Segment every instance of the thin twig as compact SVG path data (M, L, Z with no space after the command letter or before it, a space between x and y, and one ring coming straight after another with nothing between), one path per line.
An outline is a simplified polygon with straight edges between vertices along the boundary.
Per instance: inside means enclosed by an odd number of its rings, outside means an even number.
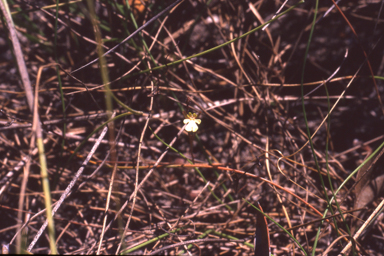
M53 209L52 212L52 216L55 216L54 215L65 199L69 194L74 186L76 182L81 175L90 160L100 144L101 140L103 139L106 134L108 130L108 126L105 126L102 131L98 139L94 145L79 169L70 183L61 196L56 205ZM47 220L44 223L29 246L27 250L30 252L45 229L48 224Z

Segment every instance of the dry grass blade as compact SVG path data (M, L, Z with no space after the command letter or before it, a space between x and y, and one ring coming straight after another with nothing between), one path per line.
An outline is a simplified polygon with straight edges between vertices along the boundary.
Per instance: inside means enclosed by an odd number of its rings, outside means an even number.
M17 36L15 27L6 1L0 1L0 8L5 18L12 43L13 49L17 62L18 69L21 77L27 100L30 111L33 113L34 133L31 140L31 147L35 147L35 135L36 137L36 143L39 153L39 158L41 166L41 172L43 188L45 195L45 204L47 211L47 226L49 223L49 240L51 252L54 254L58 253L54 242L55 238L55 231L51 208L51 192L49 186L47 167L43 139L42 130L39 116L37 110L37 100L38 88L35 92L35 97L33 96L33 92L22 50ZM21 252L20 240L18 240L18 250ZM24 192L23 190L20 197L24 198ZM24 206L20 202L19 207ZM26 184L26 177L23 183ZM28 169L25 174L29 173ZM28 163L26 167L30 167ZM39 72L41 72L40 68Z
M271 251L270 250L270 241L268 225L266 218L262 213L257 211L256 214L256 225L255 242L255 246L254 251L255 249L255 255L266 256L270 256ZM258 208L262 211L263 211L259 203L258 204Z
M73 179L65 190L56 204L52 211L52 215L56 215L55 214L65 199L71 192L73 187L75 186L76 182L82 174L85 168L95 152L100 144L101 141L107 133L108 129L109 128L105 127L104 128L94 145L92 149L84 161L82 165L76 173ZM29 253L30 252L40 237L43 231L44 231L48 224L47 220L40 229L36 236L28 248Z

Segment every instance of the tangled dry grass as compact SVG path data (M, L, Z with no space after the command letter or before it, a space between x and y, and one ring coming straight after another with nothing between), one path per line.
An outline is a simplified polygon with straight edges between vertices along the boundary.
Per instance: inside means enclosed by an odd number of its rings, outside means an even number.
M259 213L253 206L259 202L266 214L276 222L268 221L272 255L337 255L353 240L352 249L344 251L346 255L383 255L383 169L382 144L384 140L383 95L383 18L380 1L343 1L333 10L331 1L321 1L315 22L315 1L288 1L280 13L297 6L272 22L265 30L255 28L274 18L283 1L242 0L228 1L185 0L153 22L147 22L174 1L110 1L68 1L56 6L54 1L14 1L9 4L37 102L35 116L28 106L25 91L18 72L9 32L4 21L1 26L0 43L1 50L0 89L1 111L0 144L1 174L0 201L1 207L0 242L12 252L21 248L36 253L50 253L47 229L35 244L34 239L47 218L41 171L42 166L35 140L36 128L32 119L38 115L40 120L52 202L55 208L54 226L57 251L63 254L149 254L230 255L259 254L253 244ZM196 134L186 132L183 111L199 114L200 124ZM147 27L103 58L104 62L89 63L121 42L146 22ZM251 32L234 42L210 51L205 51ZM368 155L374 157L362 164ZM362 226L362 233L353 239ZM376 218L366 222L372 214Z

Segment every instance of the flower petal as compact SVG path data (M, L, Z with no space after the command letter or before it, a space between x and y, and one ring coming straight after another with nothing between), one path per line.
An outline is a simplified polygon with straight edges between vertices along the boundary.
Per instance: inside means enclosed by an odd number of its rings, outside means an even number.
M193 119L193 122L191 119L185 128L186 131L189 132L196 132L198 129L198 127Z

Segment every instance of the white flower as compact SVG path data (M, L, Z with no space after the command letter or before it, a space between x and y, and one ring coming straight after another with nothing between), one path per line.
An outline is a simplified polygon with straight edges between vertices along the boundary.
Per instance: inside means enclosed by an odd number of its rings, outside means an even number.
M198 130L198 126L199 125L196 125L201 123L201 121L200 119L196 119L197 115L198 114L189 112L186 119L183 120L184 124L187 124L185 128L186 131L189 132L196 132Z

